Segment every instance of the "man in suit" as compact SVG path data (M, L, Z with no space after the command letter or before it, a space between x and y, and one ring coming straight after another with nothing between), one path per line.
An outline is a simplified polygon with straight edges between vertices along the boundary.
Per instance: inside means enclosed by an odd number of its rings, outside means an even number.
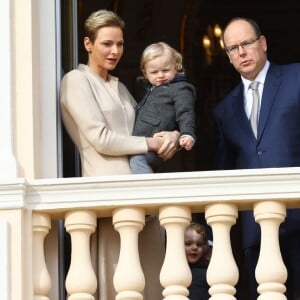
M214 108L214 116L216 124L217 142L216 169L224 169L266 168L281 167L293 167L300 166L300 64L276 65L267 60L267 42L256 22L250 19L242 18L234 18L226 26L223 35L223 42L231 64L241 76L241 82ZM288 270L287 291L287 299L292 300L300 299L300 286L299 282L300 274L300 213L298 209L288 210L286 221L280 227L280 242L283 259ZM259 252L260 235L259 226L255 223L252 211L242 212L243 246L249 279L249 284L252 300L257 298L256 290L257 286L254 275ZM249 87L252 81L257 81L259 97L257 129L252 129L250 120L253 103L252 91Z

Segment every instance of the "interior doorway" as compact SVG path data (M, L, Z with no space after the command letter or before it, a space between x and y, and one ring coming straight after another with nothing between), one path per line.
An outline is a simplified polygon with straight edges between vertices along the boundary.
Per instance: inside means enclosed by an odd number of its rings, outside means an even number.
M116 11L126 22L125 35L125 52L114 74L125 84L138 101L136 78L140 75L139 66L139 58L143 50L148 44L159 41L164 41L179 50L183 54L186 73L188 78L197 88L197 101L196 105L197 119L197 132L198 140L193 150L188 152L181 151L163 167L162 172L212 170L214 153L214 134L211 113L213 107L236 83L239 78L228 61L226 55L218 46L212 29L217 25L222 29L228 20L237 16L255 18L263 30L263 34L267 37L269 59L277 63L286 63L300 61L300 52L296 46L300 41L297 24L300 8L300 2L296 0L287 1L273 0L272 7L265 1L253 1L249 2L210 0L205 1L193 0L132 0L78 0L72 2L74 13L70 13L70 5L66 5L67 1L61 1L64 8L62 12L62 24L66 26L76 26L75 38L70 37L70 28L62 31L62 45L66 45L66 40L69 40L69 51L63 51L63 69L65 73L79 63L86 63L87 59L86 52L83 46L83 22L91 12L103 8ZM80 176L79 160L68 137L64 134L64 176ZM209 56L207 50L203 45L203 36L208 36L211 40L212 47ZM73 22L67 21L73 18Z

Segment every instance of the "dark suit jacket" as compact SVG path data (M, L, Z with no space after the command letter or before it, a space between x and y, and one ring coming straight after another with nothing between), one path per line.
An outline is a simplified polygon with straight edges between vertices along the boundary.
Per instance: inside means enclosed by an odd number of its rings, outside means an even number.
M271 64L266 76L263 90L262 97L258 128L258 136L256 140L252 132L250 124L244 109L243 90L243 86L242 82L237 86L218 104L214 110L214 117L216 122L217 136L217 150L216 169L223 169L269 168L278 167L293 167L300 166L300 64L279 65ZM251 246L259 243L259 229L254 221L252 212L248 212L244 217L244 226L245 247ZM300 230L300 215L299 210L288 211L287 220L281 228L282 231L288 231L293 229Z
M133 135L150 137L155 133L162 131L168 131L179 130L181 135L184 134L190 134L196 141L195 126L195 117L194 108L196 97L196 91L194 86L186 81L185 76L177 75L174 80L166 84L163 84L152 89L147 85L148 91L141 102L136 105L136 118L133 133Z

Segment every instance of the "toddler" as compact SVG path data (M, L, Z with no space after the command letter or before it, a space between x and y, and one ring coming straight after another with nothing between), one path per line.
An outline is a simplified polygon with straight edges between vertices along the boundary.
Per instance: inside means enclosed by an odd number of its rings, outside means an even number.
M210 296L208 292L209 286L206 279L206 275L207 269L211 256L212 251L212 247L210 243L207 239L206 233L204 227L197 223L191 223L187 228L184 236L186 257L192 272L192 282L188 289L189 289L189 300L208 300Z
M182 68L182 57L180 53L164 42L161 42L152 44L145 48L142 55L140 66L146 85L145 87L146 91L145 95L135 108L136 116L133 132L133 136L153 136L156 132L178 130L181 135L179 141L179 146L187 150L191 150L196 140L195 127L195 117L194 108L196 97L196 91L194 86L186 81ZM135 155L130 158L130 164L132 173L154 173L163 161L153 152L149 152L145 155Z

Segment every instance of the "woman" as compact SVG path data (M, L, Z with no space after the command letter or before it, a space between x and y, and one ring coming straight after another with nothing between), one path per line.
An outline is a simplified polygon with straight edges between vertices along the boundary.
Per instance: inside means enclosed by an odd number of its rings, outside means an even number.
M165 159L170 158L176 150L177 135L164 132L153 138L138 137L130 136L133 128L135 101L127 89L117 78L110 75L109 71L114 70L123 54L123 34L124 22L112 12L102 10L92 14L85 23L86 36L84 40L84 46L88 53L88 61L87 65L80 64L78 68L66 74L61 82L61 111L64 124L69 134L79 150L82 164L82 176L125 174L131 174L127 155L143 153L150 151L158 152ZM165 136L164 145L162 138L157 136Z
M80 64L77 69L71 71L64 76L61 83L61 113L65 127L80 153L83 176L90 176L124 174L131 174L128 155L155 151L164 159L169 159L176 151L179 132L162 132L150 138L131 136L134 120L134 111L135 101L125 86L115 77L108 73L114 70L122 56L124 43L123 37L124 21L111 11L101 10L91 14L85 23L86 35L84 39L84 45L88 55L88 61L87 65ZM100 275L99 284L100 300L107 300L115 299L115 293L112 284L113 271L118 259L119 249L119 238L117 232L113 230L111 218L103 218L98 225L99 257L98 263ZM158 253L159 257L152 258L159 262L154 264L151 257L146 257L151 267L150 273L156 265L157 281L163 257L163 243L158 222L156 218L146 223L145 230L141 233L142 245L155 245L156 249L149 254ZM147 282L145 299L161 299L160 288L154 287L150 293L152 297L147 297ZM154 289L158 291L159 296L155 295ZM146 234L151 226L151 234ZM147 279L147 268L144 269ZM143 265L143 252L141 259ZM109 259L100 259L104 257Z

